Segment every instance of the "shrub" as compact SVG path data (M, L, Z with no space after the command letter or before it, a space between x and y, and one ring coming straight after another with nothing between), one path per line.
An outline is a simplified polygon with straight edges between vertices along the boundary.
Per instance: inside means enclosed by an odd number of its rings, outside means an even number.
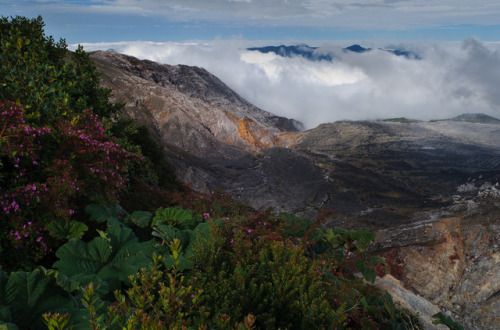
M63 119L51 127L34 128L25 121L25 110L11 102L0 102L0 180L1 184L0 205L5 216L0 226L1 232L9 235L9 241L0 243L6 257L4 266L8 268L17 263L15 259L7 260L9 254L18 258L26 255L34 262L44 256L52 246L47 238L47 226L53 221L65 223L69 221L82 203L86 203L92 195L99 194L105 196L109 201L117 200L120 192L126 188L128 168L131 162L141 160L141 156L124 150L107 133L106 125L92 111L88 110L70 120ZM34 249L39 253L25 253Z
M2 64L0 68L0 99L16 100L17 105L24 105L27 121L37 127L57 122L62 118L69 118L68 110L78 113L87 109L92 109L97 114L102 117L108 118L114 115L122 106L109 102L110 90L99 86L99 76L91 60L80 46L75 53L69 54L66 43L63 39L56 43L52 37L47 37L44 32L44 23L42 17L31 19L19 16L11 18L0 17L0 57Z

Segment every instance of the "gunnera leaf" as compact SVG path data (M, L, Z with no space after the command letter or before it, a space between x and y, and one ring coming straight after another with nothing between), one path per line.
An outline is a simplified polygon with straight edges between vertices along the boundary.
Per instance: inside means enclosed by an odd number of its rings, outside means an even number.
M112 224L116 222L120 222L123 217L127 215L127 213L120 205L116 204L95 203L85 206L85 212L90 215L90 220L95 221L100 223L104 222L108 222L108 224Z
M85 243L81 241L73 240L63 245L55 254L59 259L53 266L63 275L67 276L68 280L72 281L80 286L84 286L92 282L97 285L100 285L99 294L104 295L115 290L120 289L122 284L129 284L128 277L136 273L140 269L148 266L153 263L152 259L152 255L155 250L153 245L153 241L139 242L137 238L131 229L122 227L118 224L114 224L107 229L105 233L106 237L96 237L90 243Z
M144 228L149 227L151 221L152 215L152 213L148 211L134 211L127 220L129 221L141 228Z
M192 229L196 226L199 221L196 217L194 217L191 211L187 210L177 207L171 208L160 208L156 210L155 215L152 221L151 226L155 226L161 224L171 225L172 226L181 229Z
M62 313L70 311L76 307L74 299L56 283L57 272L52 270L47 271L45 268L40 267L30 272L19 271L11 273L4 289L3 305L9 306L11 319L10 322L16 324L19 328L26 329L41 329L45 328L43 323L42 314L50 312L56 313L58 312Z
M54 221L50 223L47 227L51 236L58 239L64 239L68 240L72 238L80 239L89 228L83 223L78 221L73 220L69 222L63 221Z
M191 230L183 230L173 227L175 226L163 224L159 224L153 228L152 236L158 237L164 242L168 244L175 239L179 239L183 247L189 245L191 237Z

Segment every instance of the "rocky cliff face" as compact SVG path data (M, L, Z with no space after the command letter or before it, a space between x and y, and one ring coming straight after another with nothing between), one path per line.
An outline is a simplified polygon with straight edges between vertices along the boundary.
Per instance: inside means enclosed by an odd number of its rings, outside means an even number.
M216 158L238 154L242 150L254 151L258 149L281 145L280 134L286 132L297 132L302 128L299 122L270 114L254 106L240 97L217 78L202 68L179 65L174 66L164 65L149 61L141 61L135 58L113 52L95 52L91 55L103 74L105 85L112 88L115 99L124 102L127 115L152 128L162 141L176 146L193 155Z
M462 121L422 122L340 122L324 124L312 130L302 131L300 123L262 111L241 98L206 70L194 67L161 65L111 52L96 52L91 55L103 74L103 84L112 89L116 101L124 102L127 115L148 126L165 149L180 178L199 190L225 189L236 197L250 201L255 208L273 207L278 211L287 211L306 216L315 216L320 208L334 209L336 213L326 225L355 229L369 229L378 232L373 251L385 255L391 266L392 279L383 283L401 281L393 289L400 285L426 299L429 304L446 309L472 328L500 328L500 244L500 125Z

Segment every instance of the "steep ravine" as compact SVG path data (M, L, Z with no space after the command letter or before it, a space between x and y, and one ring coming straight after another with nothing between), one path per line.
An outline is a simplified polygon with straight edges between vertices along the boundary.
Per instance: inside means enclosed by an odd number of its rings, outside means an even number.
M171 66L140 60L113 52L97 52L91 54L103 76L102 84L113 89L114 100L125 103L126 115L149 127L155 137L164 147L168 158L183 181L202 191L223 188L238 198L248 200L257 210L269 207L314 218L320 208L334 209L336 213L326 224L351 229L369 229L377 232L377 240L372 249L386 257L390 264L393 277L379 283L388 286L391 292L404 296L410 307L421 311L436 311L437 306L449 312L470 328L485 329L500 329L500 142L500 125L453 121L431 122L398 122L348 121L324 124L307 131L301 131L300 123L258 109L240 97L219 80L204 69L179 65Z

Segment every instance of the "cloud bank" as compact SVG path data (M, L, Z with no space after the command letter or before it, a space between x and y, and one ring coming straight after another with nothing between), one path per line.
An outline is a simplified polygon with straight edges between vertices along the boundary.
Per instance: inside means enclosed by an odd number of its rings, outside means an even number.
M416 52L422 59L417 60L395 55L377 48L365 53L344 52L339 45L324 44L315 51L334 55L334 61L311 61L299 56L290 58L281 57L273 53L264 54L257 51L249 51L245 49L256 45L247 41L217 41L201 43L147 42L132 42L84 44L86 51L113 49L122 53L171 65L180 64L193 65L205 68L250 102L267 111L302 121L309 129L321 123L346 120L378 119L400 117L424 120L449 118L460 114L478 112L500 117L500 43L483 43L474 39L468 39L460 43L443 43L437 44L423 43L392 45L383 45L387 49L402 49Z

